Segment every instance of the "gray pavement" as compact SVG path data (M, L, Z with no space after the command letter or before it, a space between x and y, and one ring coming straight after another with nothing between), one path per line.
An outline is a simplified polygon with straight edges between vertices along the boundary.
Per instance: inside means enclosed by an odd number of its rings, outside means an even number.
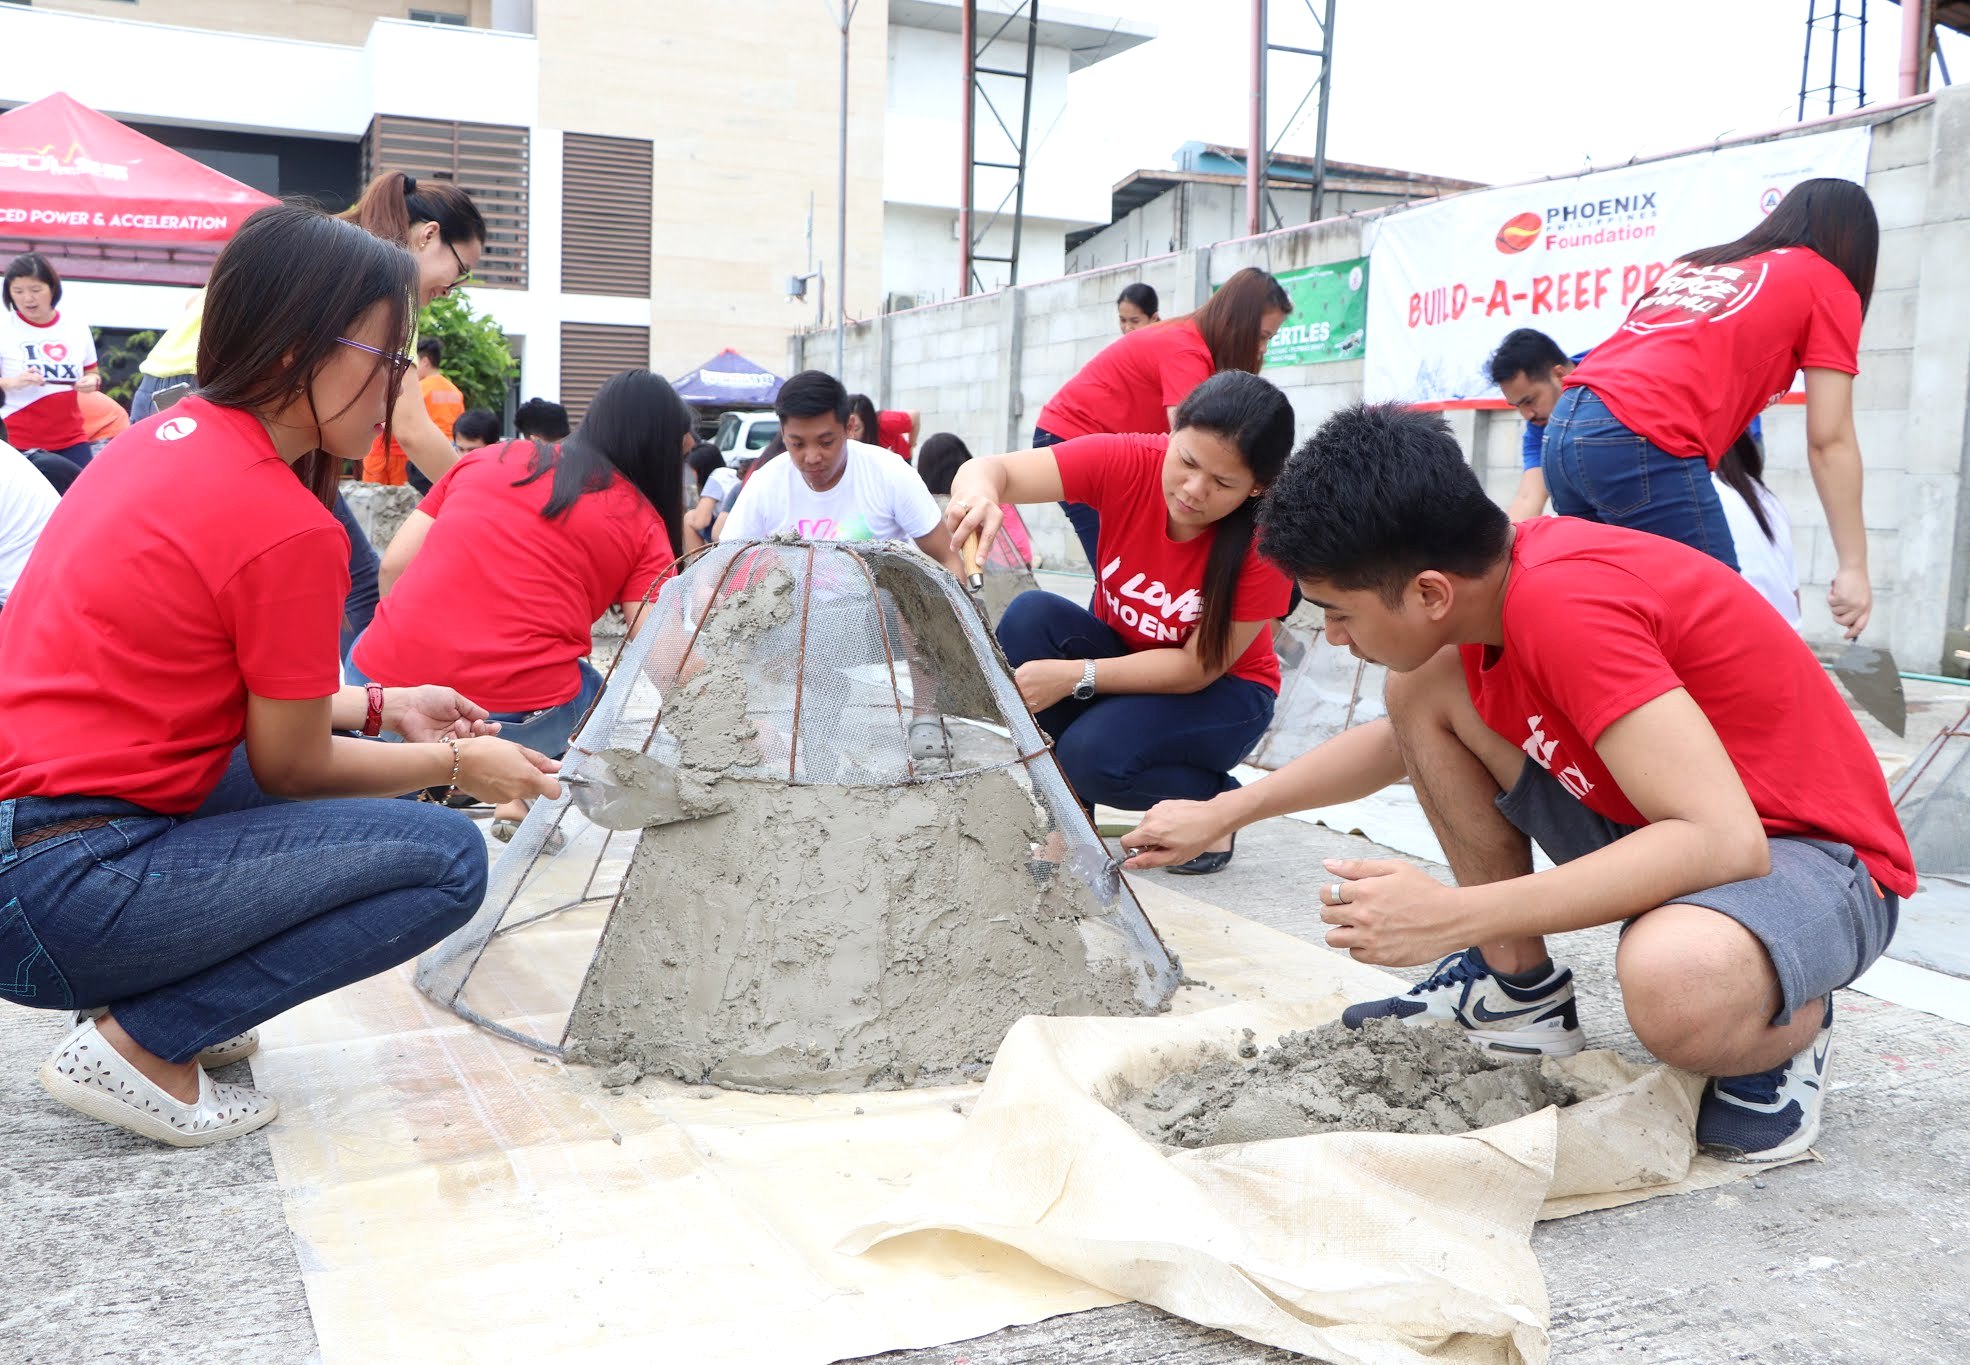
M1957 1121L1970 1109L1970 1029L1847 991L1839 997L1823 1161L1769 1172L1756 1181L1541 1225L1533 1238L1551 1293L1556 1360L1612 1362L1941 1362L1970 1358L1970 1136ZM41 1093L33 1074L64 1031L63 1016L0 1008L0 1200L12 1235L0 1240L0 1360L12 1362L307 1361L316 1348L265 1133L207 1149L175 1152L69 1114ZM943 1347L866 1358L926 1365L1038 1365L1042 1362L1263 1362L1294 1358L1137 1304L1054 1319ZM1174 889L1315 942L1318 916L1309 908L1323 857L1387 855L1377 844L1298 821L1277 820L1242 833L1233 865L1215 877L1170 879ZM1622 1020L1610 929L1557 939L1554 952L1577 971L1589 1044L1644 1055ZM1933 727L1955 717L1970 691L1911 687L1911 716Z

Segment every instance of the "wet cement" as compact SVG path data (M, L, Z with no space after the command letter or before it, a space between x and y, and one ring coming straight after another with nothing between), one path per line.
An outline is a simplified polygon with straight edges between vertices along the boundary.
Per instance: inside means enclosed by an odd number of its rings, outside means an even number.
M724 813L644 830L568 1024L568 1058L759 1091L836 1091L948 1082L983 1073L1010 1025L1022 1015L1135 1014L1164 1003L1127 935L1085 882L1046 857L1062 850L1053 822L1015 767L889 786L782 780L762 775L761 748L785 750L749 705L748 692L772 688L753 649L760 633L788 624L793 580L776 570L716 607L697 638L698 668L665 699L661 723L683 787L722 807ZM905 620L916 606L932 621L918 637L964 636L948 603L907 601L908 581L897 582ZM803 722L801 774L821 771L811 736L822 729ZM966 658L975 691L979 664Z
M1248 1029L1240 1055L1253 1061L1222 1060L1168 1076L1149 1091L1125 1098L1116 1108L1138 1131L1155 1141L1186 1148L1342 1131L1371 1131L1416 1134L1456 1134L1516 1119L1551 1105L1569 1105L1576 1098L1569 1087L1544 1075L1538 1062L1506 1059L1474 1049L1458 1031L1447 1027L1409 1027L1393 1020L1371 1020L1360 1030L1349 1030L1337 1020L1318 1029L1289 1033L1260 1054Z

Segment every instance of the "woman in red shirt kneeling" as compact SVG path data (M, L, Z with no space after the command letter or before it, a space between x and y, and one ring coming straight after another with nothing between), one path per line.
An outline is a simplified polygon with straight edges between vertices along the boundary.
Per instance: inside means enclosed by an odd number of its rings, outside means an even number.
M86 497L66 499L50 521L0 623L0 665L11 694L0 719L0 947L0 998L83 1015L39 1073L44 1089L70 1108L173 1146L202 1146L255 1130L275 1118L276 1102L249 1087L215 1084L201 1067L238 1060L258 1046L253 1027L292 1006L405 961L463 924L481 903L488 869L483 841L470 820L439 805L377 799L447 785L493 800L558 792L549 760L489 734L483 710L446 688L342 688L335 652L348 576L348 540L329 509L343 460L360 460L385 420L404 371L416 266L406 250L307 208L277 205L254 214L219 256L210 282L197 364L200 393L133 427L96 458ZM384 747L334 735L386 726L412 742Z
M613 375L598 391L579 427L559 447L523 439L467 453L441 478L391 541L379 576L384 594L370 628L352 646L346 670L349 681L394 684L413 678L438 678L488 706L506 735L555 758L561 756L601 687L601 675L588 663L594 622L613 604L621 605L634 633L646 595L667 574L680 548L684 456L694 443L691 411L665 380L645 369ZM496 811L494 832L510 839L527 808L516 800Z
M1082 801L1138 811L1168 799L1206 800L1239 784L1230 774L1270 724L1281 680L1269 624L1288 610L1291 583L1253 548L1257 500L1287 462L1295 432L1292 409L1280 390L1255 375L1233 372L1207 379L1178 408L1170 434L1084 436L1047 448L969 461L955 475L947 519L954 545L977 533L990 545L1002 521L998 504L1070 499L1090 506L1101 516L1093 611L1045 591L1023 593L1009 604L996 630L1026 704L1053 739L1056 758ZM1219 872L1231 859L1231 841L1171 871Z

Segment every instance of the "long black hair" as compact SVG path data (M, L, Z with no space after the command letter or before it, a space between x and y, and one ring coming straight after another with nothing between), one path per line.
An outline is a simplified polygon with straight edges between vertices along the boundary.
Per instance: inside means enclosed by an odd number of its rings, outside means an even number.
M1757 441L1747 428L1720 459L1715 469L1717 476L1741 496L1749 507L1767 541L1773 540L1774 534L1768 513L1762 504L1759 494L1764 488L1762 477L1765 456Z
M1734 241L1692 252L1678 259L1683 263L1705 267L1725 264L1771 250L1796 247L1810 249L1840 270L1858 292L1864 316L1870 304L1878 258L1879 234L1877 214L1864 188L1848 180L1817 177L1794 186L1758 226Z
M1235 446L1261 493L1279 475L1292 451L1295 417L1290 404L1278 387L1255 375L1237 369L1218 373L1195 389L1177 410L1172 433L1192 429L1211 433ZM1202 662L1208 670L1221 671L1231 663L1228 653L1237 583L1254 538L1260 498L1250 496L1215 525L1202 585L1203 610L1198 629Z
M859 439L865 444L880 445L880 424L878 411L873 401L866 394L854 393L849 398L851 416L860 418L863 433Z
M684 438L694 430L695 414L663 378L646 369L630 369L611 376L594 395L580 424L558 448L535 440L527 474L514 482L517 487L551 475L553 488L541 514L551 520L565 513L584 494L604 490L619 476L637 488L661 517L673 554L682 552Z
M417 276L415 259L402 247L304 204L279 204L254 212L217 257L207 288L196 365L199 397L222 407L249 410L276 407L307 392L314 375L340 351L340 341L363 314L381 303L388 309L391 349L400 353L408 346ZM295 462L294 471L326 507L334 502L343 461L317 449ZM388 442L396 392L392 389L383 438ZM377 369L390 363L378 356Z

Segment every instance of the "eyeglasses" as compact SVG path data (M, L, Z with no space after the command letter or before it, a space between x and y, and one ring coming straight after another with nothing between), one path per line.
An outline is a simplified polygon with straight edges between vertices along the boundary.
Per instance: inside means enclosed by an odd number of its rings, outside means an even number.
M470 269L465 263L453 243L444 243L453 255L459 272L457 277L448 288L457 288L474 282Z
M338 343L384 359L390 366L390 391L393 402L405 374L414 363L411 357L396 352L383 350L345 337L337 337Z

